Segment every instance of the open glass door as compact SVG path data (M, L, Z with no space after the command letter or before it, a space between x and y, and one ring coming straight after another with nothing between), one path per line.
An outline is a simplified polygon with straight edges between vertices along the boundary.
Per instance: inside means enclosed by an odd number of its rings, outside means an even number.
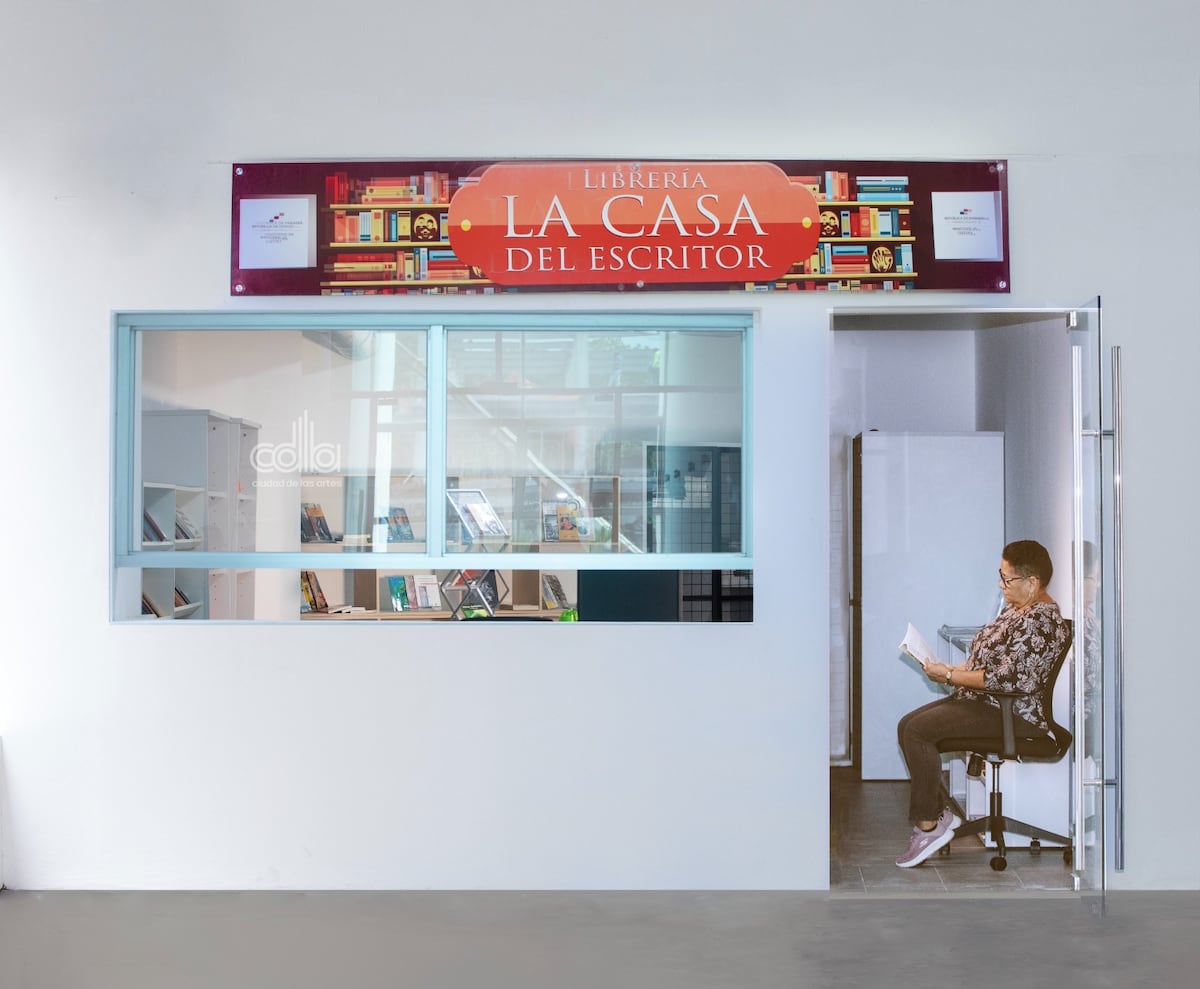
M1073 766L1073 868L1077 890L1103 893L1108 867L1123 867L1121 785L1121 673L1120 618L1121 593L1119 349L1106 354L1101 343L1100 299L1096 299L1069 314L1072 359L1072 400L1074 529L1073 550L1075 642L1073 653L1073 731L1076 739Z

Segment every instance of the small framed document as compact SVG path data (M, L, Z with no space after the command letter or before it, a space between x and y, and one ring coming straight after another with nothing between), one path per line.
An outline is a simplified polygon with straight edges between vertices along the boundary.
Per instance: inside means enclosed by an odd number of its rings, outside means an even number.
M931 192L931 204L934 238L934 254L937 261L1004 261L1001 191Z
M279 269L312 268L316 267L316 231L317 203L315 194L271 197L244 197L239 201L238 232L239 257L237 266L242 269Z

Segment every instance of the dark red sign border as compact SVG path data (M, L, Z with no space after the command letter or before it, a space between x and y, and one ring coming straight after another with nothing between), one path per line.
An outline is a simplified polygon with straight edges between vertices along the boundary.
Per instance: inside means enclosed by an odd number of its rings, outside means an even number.
M847 200L838 199L837 213L855 213L854 178L861 176L902 176L906 178L911 278L896 270L893 280L876 273L863 278L850 274L807 277L800 273L760 284L725 281L599 285L594 284L499 287L484 279L450 282L370 282L368 287L331 290L327 268L332 258L345 256L332 250L324 235L331 205L327 191L329 176L340 172L360 182L382 175L416 175L444 173L456 178L477 174L501 159L272 162L235 163L232 167L231 292L233 296L307 296L363 294L459 294L555 292L642 292L779 290L816 291L832 288L865 291L903 287L919 291L957 291L1004 294L1011 291L1008 221L1008 178L1006 160L951 161L748 159L744 161L769 161L790 176L848 176ZM246 199L314 195L318 204L316 266L299 268L240 268L241 202ZM999 192L1002 261L939 260L934 256L932 192ZM727 163L738 159L688 159L700 165L708 161ZM641 159L644 168L655 160ZM615 164L631 159L607 159Z

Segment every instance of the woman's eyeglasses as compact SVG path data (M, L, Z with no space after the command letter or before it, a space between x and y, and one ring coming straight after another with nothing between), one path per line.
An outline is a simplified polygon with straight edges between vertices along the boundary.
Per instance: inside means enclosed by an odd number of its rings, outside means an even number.
M1005 576L1002 570L998 570L999 575L999 579L1003 587L1007 588L1012 582L1026 578L1025 576L1019 575L1008 577Z

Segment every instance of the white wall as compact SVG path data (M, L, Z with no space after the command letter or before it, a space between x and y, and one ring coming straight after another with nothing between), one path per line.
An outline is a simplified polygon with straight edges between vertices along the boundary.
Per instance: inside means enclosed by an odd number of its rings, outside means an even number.
M1060 318L979 332L979 428L1003 431L1008 439L1005 452L1005 540L1032 538L1045 544L1057 566L1048 591L1057 599L1064 615L1073 617L1071 560L1073 551L1072 500L1071 393L1063 384L1071 379L1070 345L1064 320Z
M924 330L893 329L883 318L873 330L837 330L831 343L830 434L848 437L870 430L897 432L968 432L976 430L975 334L965 329L933 329L947 320L930 317Z
M199 6L47 0L5 14L10 47L0 68L0 180L9 192L0 238L0 289L9 341L0 394L11 454L0 517L9 520L0 589L13 617L0 662L5 881L15 887L821 887L827 879L827 538L824 524L757 530L757 621L748 627L432 629L255 627L133 628L106 625L110 311L125 308L331 308L329 301L229 299L229 162L294 158L585 155L788 157L1007 157L1011 164L1012 297L945 297L944 302L1058 306L1102 293L1108 339L1126 346L1128 869L1113 885L1200 887L1200 862L1178 852L1200 810L1200 795L1162 754L1188 750L1191 707L1191 657L1178 647L1200 535L1187 525L1200 465L1178 455L1178 427L1193 414L1200 206L1187 193L1200 165L1195 7L1180 0L1146 0L1133 21L1123 3L1014 1L1003 9L944 0L905 7L865 0L832 25L828 4L726 3L459 3L452 14L422 12L429 43L389 60L385 36L356 73L339 72L352 22L331 31L329 5L311 0L220 0ZM799 502L827 503L826 308L841 298L649 297L663 307L755 304L755 451L788 451L772 482ZM869 67L830 69L830 29L881 22ZM543 306L630 304L607 297L536 300ZM429 69L429 98L380 99L379 93L411 94Z

